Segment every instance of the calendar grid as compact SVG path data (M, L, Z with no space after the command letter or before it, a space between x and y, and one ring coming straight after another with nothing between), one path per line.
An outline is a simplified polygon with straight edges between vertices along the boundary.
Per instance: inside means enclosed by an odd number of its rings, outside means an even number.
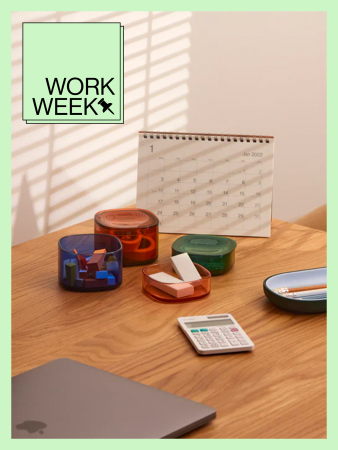
M194 233L265 236L270 235L273 156L273 141L256 143L256 147L244 140L228 143L218 141L211 146L210 139L196 142L192 139L177 143L177 139L171 141L155 138L150 142L144 136L140 136L138 191L137 204L157 214L160 221L160 231L179 233Z

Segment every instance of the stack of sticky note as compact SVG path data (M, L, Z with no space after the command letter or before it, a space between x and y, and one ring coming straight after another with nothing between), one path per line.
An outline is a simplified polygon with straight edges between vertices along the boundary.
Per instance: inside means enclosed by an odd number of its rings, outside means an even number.
M180 278L177 278L164 272L159 272L148 277L152 280L148 282L153 286L177 298L189 296L194 294L194 282L201 280L201 277L195 266L186 252L182 254L171 257L172 268L178 276Z
M105 262L106 253L106 249L94 250L94 254L86 258L82 255L79 255L74 249L77 259L67 260L64 261L64 277L68 286L75 287L86 288L88 289L102 287L112 286L116 284L116 279L114 274L118 273L119 269L118 261L111 255Z

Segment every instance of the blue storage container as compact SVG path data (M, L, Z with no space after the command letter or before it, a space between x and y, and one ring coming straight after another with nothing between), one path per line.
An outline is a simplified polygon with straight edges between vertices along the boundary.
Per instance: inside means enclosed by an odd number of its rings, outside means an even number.
M65 236L59 240L59 260L58 265L59 277L59 281L62 286L68 289L80 291L98 291L115 289L122 283L122 245L119 239L115 236L103 234L80 234L76 235Z

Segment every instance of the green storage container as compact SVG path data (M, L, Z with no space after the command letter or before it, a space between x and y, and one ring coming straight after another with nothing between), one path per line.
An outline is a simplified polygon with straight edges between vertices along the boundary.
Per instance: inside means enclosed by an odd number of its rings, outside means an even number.
M172 255L174 256L183 253L188 253L192 261L208 269L213 276L224 274L231 269L235 262L235 251L237 244L234 240L225 237L209 235L187 235L179 238L172 244Z

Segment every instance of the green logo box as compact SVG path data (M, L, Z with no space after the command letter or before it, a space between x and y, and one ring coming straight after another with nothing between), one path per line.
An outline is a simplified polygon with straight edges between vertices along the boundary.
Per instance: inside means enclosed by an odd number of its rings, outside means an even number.
M23 39L23 119L28 123L71 123L124 123L124 27L119 23L106 22L94 23L45 23L23 23L22 27Z

